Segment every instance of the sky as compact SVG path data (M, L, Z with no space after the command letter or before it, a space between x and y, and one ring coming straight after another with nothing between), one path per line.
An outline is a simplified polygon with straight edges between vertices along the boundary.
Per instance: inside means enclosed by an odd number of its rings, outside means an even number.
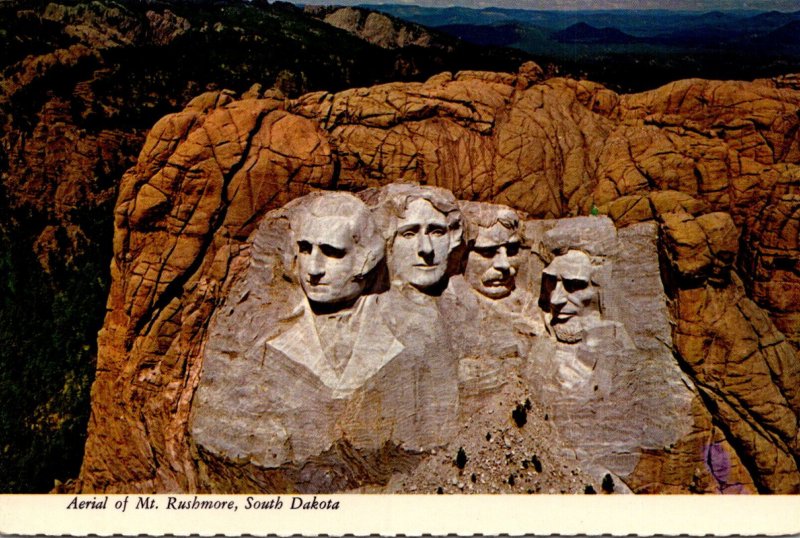
M800 10L800 0L637 0L293 0L297 3L307 4L344 5L369 4L392 4L417 5L431 7L446 7L455 5L474 8L495 7L547 10L651 9L662 9L700 11L745 9L752 10L774 10L787 12Z

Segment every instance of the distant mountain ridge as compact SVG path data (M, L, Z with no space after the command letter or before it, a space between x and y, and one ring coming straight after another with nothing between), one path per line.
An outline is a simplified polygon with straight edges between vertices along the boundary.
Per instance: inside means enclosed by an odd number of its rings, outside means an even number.
M467 24L459 24L439 26L438 29L472 43L487 46L498 46L503 47L510 46L517 42L520 38L522 30L521 25L517 24L510 23L506 24L499 24L491 26L483 26Z
M305 6L304 12L332 26L345 31L370 43L385 49L400 49L412 46L435 49L445 51L451 51L460 45L451 36L444 32L439 32L409 21L405 21L390 15L356 7L318 6Z
M562 43L592 43L615 44L627 44L640 42L644 39L632 36L612 27L597 28L588 24L582 22L571 26L564 30L552 33L552 37Z
M779 28L770 32L762 37L756 38L755 41L759 43L765 48L775 43L781 43L784 48L788 48L793 47L800 54L800 17L799 19L790 21Z
M390 14L405 20L432 27L459 25L474 25L489 26L512 23L543 28L553 32L561 31L581 23L597 28L613 28L635 37L654 37L675 32L722 30L733 36L750 32L761 32L774 30L794 20L800 20L800 10L790 12L745 10L697 12L662 10L641 10L551 11L499 8L495 7L478 9L462 7L434 8L396 4L374 5L364 3L361 7Z
M797 44L795 21L800 21L800 11L717 10L705 12L657 10L622 10L570 11L509 9L495 7L479 9L460 7L432 8L404 5L374 5L369 7L407 20L430 26L476 44L503 45L528 52L543 66L556 65L562 74L593 79L623 92L641 91L659 86L673 80L685 78L753 79L800 71L800 48Z

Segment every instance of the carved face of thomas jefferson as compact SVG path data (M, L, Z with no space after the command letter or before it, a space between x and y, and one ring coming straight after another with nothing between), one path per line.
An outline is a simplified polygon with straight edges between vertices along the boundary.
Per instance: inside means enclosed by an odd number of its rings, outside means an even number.
M419 289L427 289L437 284L444 278L448 264L448 259L451 248L451 240L446 216L432 205L430 201L422 198L417 198L408 203L405 211L398 221L390 259L390 264L394 279L409 283Z

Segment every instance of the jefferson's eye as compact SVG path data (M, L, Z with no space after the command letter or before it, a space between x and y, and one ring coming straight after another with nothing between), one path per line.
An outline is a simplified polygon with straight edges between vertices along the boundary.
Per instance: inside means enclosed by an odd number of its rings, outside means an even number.
M520 243L510 243L506 245L506 255L510 257L512 257L518 255L520 250Z
M414 230L408 230L401 232L401 234L400 234L403 238L410 239L414 237L415 237L416 233Z
M588 281L581 279L563 279L563 285L566 291L570 293L584 289L588 286Z
M312 250L312 246L309 242L305 241L298 241L297 243L299 252L303 254L310 254L311 250Z
M444 236L447 230L443 227L439 226L432 226L428 228L428 232L431 236L438 237Z
M340 259L346 255L346 250L325 244L320 245L320 249L323 254L328 257Z

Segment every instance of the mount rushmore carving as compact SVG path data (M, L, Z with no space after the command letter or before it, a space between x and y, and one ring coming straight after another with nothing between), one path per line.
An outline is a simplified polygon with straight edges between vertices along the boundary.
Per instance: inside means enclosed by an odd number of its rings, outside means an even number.
M122 178L114 216L114 251L106 319L100 334L85 455L75 490L85 492L270 491L295 489L442 492L583 491L587 481L570 471L602 472L637 493L800 492L798 425L800 363L797 359L797 87L791 78L738 82L686 80L641 94L621 95L589 81L533 77L530 68L516 73L446 72L420 83L396 83L282 100L258 90L237 96L227 91L208 92L154 125L136 163ZM340 397L315 377L289 359L262 364L288 329L309 327L310 314L295 265L297 244L290 236L291 201L317 190L359 192L382 235L388 231L376 213L382 185L416 182L448 188L461 200L462 242L448 259L447 284L439 295L392 287L386 251L362 297L380 305L386 319L374 317L404 347L379 349L388 362L362 387ZM431 428L448 444L428 450L408 421L391 431L366 425L367 402L385 400L411 416L378 385L428 341L439 342L438 330L449 339L424 357L457 356L457 393L443 383L435 415L448 416L455 400L457 419ZM493 298L474 290L464 266L472 240L480 248L469 203L507 204L520 212L521 262L508 295ZM547 323L559 315L541 289L545 268L572 249L587 254L592 266L588 286L597 293L585 306L586 322ZM348 405L324 433L321 453L301 436L318 425L312 410L328 405L284 382L259 380L282 363L307 386L320 386L336 405ZM428 379L453 375L447 361L422 361L442 368ZM390 443L376 451L362 440L369 433ZM305 421L293 426L271 397ZM555 330L581 335L575 343L559 342ZM275 431L292 442L268 448ZM393 296L411 311L382 306ZM463 469L453 464L462 447L468 459ZM591 214L593 206L606 217L565 218ZM407 400L415 404L430 396L422 393Z
M598 479L608 474L623 478L634 471L641 450L667 446L688 432L688 407L695 393L669 355L655 340L669 331L651 224L631 226L625 233L651 240L649 256L647 281L635 283L657 288L650 298L626 296L625 287L614 283L616 262L625 267L624 245L612 223L605 217L585 217L555 221L524 221L517 212L505 206L456 200L452 193L442 188L404 184L392 184L357 194L318 192L299 198L267 216L252 237L251 262L212 321L189 428L205 488L214 491L240 491L243 485L261 491L327 492L386 485L394 476L411 473L421 462L453 442L466 425L487 411L478 403L514 382L547 409L576 467ZM642 312L653 314L649 327L629 333L625 324Z

